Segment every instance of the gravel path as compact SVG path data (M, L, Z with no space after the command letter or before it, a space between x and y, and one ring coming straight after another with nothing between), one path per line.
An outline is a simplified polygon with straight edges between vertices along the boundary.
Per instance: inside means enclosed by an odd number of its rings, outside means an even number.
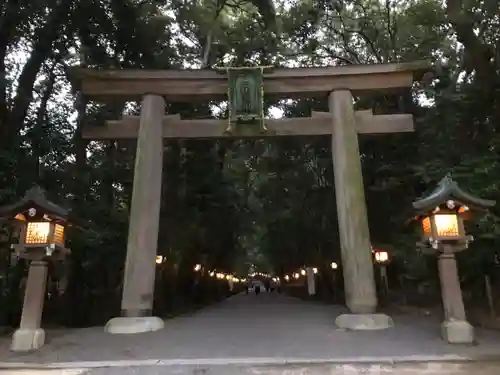
M167 320L165 329L156 332L133 335L111 335L104 333L102 327L72 330L47 331L47 344L38 352L27 354L17 354L9 351L10 336L0 338L0 361L7 362L41 363L87 361L128 361L154 359L174 360L191 359L202 362L217 359L262 358L346 360L365 357L436 356L450 354L470 357L500 354L500 332L477 330L479 344L475 346L448 345L442 341L439 335L439 322L432 318L409 315L393 316L396 326L388 330L367 332L351 332L337 330L334 325L334 317L346 311L342 308L307 302L283 295L264 293L260 295L239 295L189 316Z

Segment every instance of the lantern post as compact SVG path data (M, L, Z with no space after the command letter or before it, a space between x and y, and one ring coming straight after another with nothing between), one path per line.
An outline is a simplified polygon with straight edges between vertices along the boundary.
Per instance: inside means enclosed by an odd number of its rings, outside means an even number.
M333 301L336 302L337 298L337 275L339 266L337 262L335 261L333 261L330 263L330 267L332 271L332 281L333 297Z
M496 202L475 197L461 189L456 182L449 177L445 177L439 183L437 188L428 196L413 202L413 206L417 213L416 219L421 222L423 238L417 245L421 248L424 253L437 254L440 281L444 312L444 321L441 327L443 339L450 343L474 343L474 330L471 324L467 321L457 267L455 253L467 249L473 238L465 232L464 220L471 218L471 212L478 211L484 211L494 206Z
M46 288L48 269L48 262L62 260L69 253L69 249L65 248L65 230L68 223L68 211L47 200L43 190L36 186L27 191L24 197L17 203L0 208L0 216L5 219L11 219L19 226L20 234L18 243L11 245L16 257L26 259L29 263L28 279L26 284L23 307L20 325L13 335L11 346L11 351L25 352L39 349L45 343L45 333L41 326L42 312L46 294Z
M317 268L309 266L308 265L305 269L306 273L307 287L309 296L312 296L316 294L316 284L315 275L317 272Z
M373 249L375 250L372 250L374 262L378 267L380 272L380 276L383 289L384 295L387 296L389 292L389 288L387 272L387 266L390 262L390 253L386 250Z

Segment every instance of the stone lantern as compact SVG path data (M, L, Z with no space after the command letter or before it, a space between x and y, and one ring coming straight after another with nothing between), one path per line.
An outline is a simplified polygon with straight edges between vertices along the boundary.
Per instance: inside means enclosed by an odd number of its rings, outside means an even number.
M20 326L15 332L12 339L11 350L23 352L39 349L45 342L45 333L41 326L41 320L46 291L48 267L48 261L54 261L61 260L69 253L69 249L64 247L65 233L68 215L68 211L47 200L42 189L36 186L27 191L24 197L17 203L0 208L0 217L13 220L20 229L19 243L10 245L18 258L26 259L29 263L29 269Z
M424 253L437 254L442 297L444 310L444 321L442 325L442 337L450 343L474 343L474 331L472 326L467 322L455 257L455 253L467 249L473 238L466 233L463 221L469 219L474 211L484 211L494 206L496 202L478 198L460 189L457 183L449 177L445 177L430 195L414 202L413 206L417 213L416 219L421 222L423 238L418 244Z

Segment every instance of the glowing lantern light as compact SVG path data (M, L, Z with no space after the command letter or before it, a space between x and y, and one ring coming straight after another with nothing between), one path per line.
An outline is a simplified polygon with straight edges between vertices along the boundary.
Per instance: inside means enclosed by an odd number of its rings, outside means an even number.
M388 263L389 261L389 252L384 250L374 250L374 259L376 263L381 264Z

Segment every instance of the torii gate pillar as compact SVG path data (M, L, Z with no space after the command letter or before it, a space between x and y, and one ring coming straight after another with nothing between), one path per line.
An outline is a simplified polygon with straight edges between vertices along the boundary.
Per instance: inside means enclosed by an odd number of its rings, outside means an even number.
M336 90L329 95L329 106L332 118L332 153L337 210L346 300L346 304L352 314L341 315L335 320L338 327L350 329L384 329L393 325L392 319L385 314L374 314L377 306L377 299L370 240L363 181L352 93L348 90Z
M162 127L162 121L165 114L165 102L162 96L148 94L143 96L135 162L134 179L130 215L129 229L121 306L122 310L122 317L113 318L106 324L105 331L114 334L127 334L160 330L165 326L162 319L152 316L156 265L155 260L157 253L158 236L162 187L163 148Z

